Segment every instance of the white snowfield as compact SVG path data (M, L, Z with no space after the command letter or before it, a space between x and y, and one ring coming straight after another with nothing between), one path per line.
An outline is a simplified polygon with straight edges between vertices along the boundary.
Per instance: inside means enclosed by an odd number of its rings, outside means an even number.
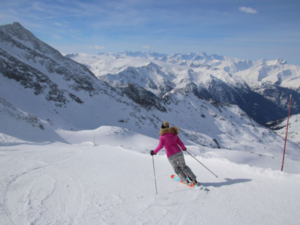
M263 155L244 151L208 148L201 146L187 145L188 151L192 154L220 178L216 178L193 158L185 153L186 162L198 176L198 180L207 187L208 191L197 191L177 182L173 181L170 177L174 172L163 151L154 157L158 195L156 192L152 158L148 152L158 144L158 140L116 127L101 127L96 131L81 131L73 132L61 130L57 132L62 138L72 144L67 144L58 142L34 144L24 144L5 146L0 146L0 225L7 225L14 224L18 225L75 224L81 225L116 224L201 224L206 225L217 224L283 224L296 225L300 224L299 202L300 196L300 169L299 158L293 161L290 157L286 158L284 172L280 172L281 164L280 154L272 155L267 153Z

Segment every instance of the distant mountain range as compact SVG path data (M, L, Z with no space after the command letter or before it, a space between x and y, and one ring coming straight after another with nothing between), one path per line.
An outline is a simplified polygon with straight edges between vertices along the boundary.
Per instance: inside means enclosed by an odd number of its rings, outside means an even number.
M126 53L93 56L84 54L73 54L66 57L50 46L38 39L20 24L16 22L8 25L0 26L0 143L4 144L28 142L62 141L66 140L59 135L61 130L77 131L82 130L92 130L106 125L126 128L144 135L157 138L161 123L166 120L180 128L181 137L188 143L216 148L237 149L252 151L258 151L257 146L261 144L261 150L267 145L271 147L272 151L281 151L280 145L282 138L270 130L254 122L264 122L284 117L285 110L279 105L265 97L256 90L241 78L223 69L218 69L214 64L196 67L168 62L169 58L155 53L151 56L164 57L165 60L152 60L140 56L136 57L130 56ZM293 90L276 85L277 88L298 93L297 89ZM296 145L289 143L290 147L296 149ZM285 104L286 99L282 98L281 104ZM258 143L254 148L252 142ZM209 58L218 56L206 56ZM245 109L246 113L240 107Z
M289 65L284 59L270 60L268 61L264 59L257 61L246 60L224 56L212 55L208 55L204 53L176 54L169 55L152 52L134 52L126 51L114 54L100 53L99 56L113 57L115 59L130 57L147 59L153 61L153 60L180 65L185 65L198 71L196 68L205 68L211 70L217 70L219 75L221 80L224 77L232 75L236 81L240 76L250 87L258 87L267 83L268 84L292 89L300 92L300 66L294 65Z
M192 92L201 99L213 99L219 102L224 102L237 105L247 113L252 118L259 123L263 124L270 121L287 117L287 109L290 95L294 95L291 114L300 114L300 66L293 65L289 65L283 60L275 60L271 61L261 60L256 62L214 55L209 56L204 53L179 54L169 55L152 52L147 53L126 51L121 53L92 55L82 54L83 53L65 55L80 63L87 65L90 69L99 79L109 83L115 87L124 87L129 83L133 83L144 88L159 97L162 97L170 92L179 92L184 89Z

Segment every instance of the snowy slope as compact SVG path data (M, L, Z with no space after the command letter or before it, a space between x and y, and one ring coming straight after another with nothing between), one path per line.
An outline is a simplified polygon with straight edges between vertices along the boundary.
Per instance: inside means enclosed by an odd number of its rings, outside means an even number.
M8 147L0 147L0 169L1 173L0 198L0 224L75 224L200 224L271 224L275 225L284 224L299 225L298 203L300 183L299 179L299 163L294 163L290 170L298 174L293 174L233 163L223 158L216 157L217 152L212 156L196 156L200 161L218 175L219 179L211 175L208 171L189 156L185 156L187 163L198 176L198 180L208 187L209 191L196 191L170 179L173 172L171 167L165 156L155 156L154 160L155 164L158 195L155 194L155 189L152 159L150 155L132 151L121 146L117 147L106 145L90 146L53 144L44 146L32 146L24 145ZM261 157L260 165L265 166L265 157ZM280 168L280 160L268 160L273 164L278 163ZM243 160L243 155L236 155L236 159ZM292 161L286 160L286 166L290 165ZM188 149L197 147L188 146Z
M43 143L43 144L57 141L61 142L65 142L65 140L55 133L56 127L54 127L51 120L44 121L40 119L35 115L27 113L16 108L16 107L0 97L0 116L1 120L0 125L0 145L13 145L25 143L35 144L39 143Z
M40 129L39 125L34 127L30 124L23 126L19 119L10 112L12 104L6 101L1 110L1 136L13 136L25 141L38 141L42 142L42 140L63 141L70 143L79 143L84 141L76 138L76 133L80 133L84 130L92 130L87 141L91 142L101 127L106 125L120 127L141 134L151 137L158 138L159 127L164 120L168 120L171 124L179 127L184 140L191 144L217 148L236 149L255 152L258 154L263 153L252 144L257 142L261 149L268 145L270 154L281 152L281 144L284 140L268 129L261 126L253 121L241 110L235 106L222 104L201 100L194 95L186 96L179 93L174 93L165 97L168 103L167 108L167 112L160 111L156 109L147 110L142 107L136 107L133 103L129 101L125 104L125 97L119 102L108 96L92 97L100 106L93 104L92 100L80 107L80 106L69 104L67 108L54 107L43 102L40 103L35 99L35 107L30 107L30 113L39 123L43 125L44 130ZM17 108L15 104L22 106L19 101L15 101L13 113L26 112ZM24 132L17 130L13 124L17 124L23 128ZM35 132L43 136L43 139L35 139ZM298 147L291 143L292 152L297 151ZM7 139L6 144L15 144L16 140L8 141ZM24 93L20 101L26 101ZM110 141L107 137L102 141ZM67 137L75 135L73 139ZM28 113L23 113L25 118ZM26 127L31 128L28 132Z

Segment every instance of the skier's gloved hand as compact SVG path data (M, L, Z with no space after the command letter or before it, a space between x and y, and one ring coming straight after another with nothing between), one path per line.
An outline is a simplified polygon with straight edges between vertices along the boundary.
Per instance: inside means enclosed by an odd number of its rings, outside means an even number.
M150 152L150 155L153 155L151 156L156 155L152 149Z
M185 151L188 149L186 148L184 149L182 150Z

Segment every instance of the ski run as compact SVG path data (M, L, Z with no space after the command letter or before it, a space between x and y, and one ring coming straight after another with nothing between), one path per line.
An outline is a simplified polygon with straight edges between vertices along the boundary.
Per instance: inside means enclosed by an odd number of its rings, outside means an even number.
M200 224L204 225L221 224L284 224L295 225L300 224L299 200L300 196L300 163L287 158L285 162L285 172L280 172L281 158L268 155L262 155L246 152L222 149L212 149L199 146L187 145L188 150L207 167L217 174L219 179L212 175L194 159L189 155L185 153L186 162L197 175L197 180L207 187L209 191L197 191L170 179L170 175L174 173L172 168L163 152L154 157L158 194L156 194L152 158L148 152L157 145L159 140L140 135L119 137L117 134L106 142L102 139L98 143L79 141L73 144L66 144L57 142L41 144L24 144L0 146L0 169L1 173L0 190L0 224L5 225L62 224L85 224L89 225L108 224ZM141 142L134 141L137 137Z

